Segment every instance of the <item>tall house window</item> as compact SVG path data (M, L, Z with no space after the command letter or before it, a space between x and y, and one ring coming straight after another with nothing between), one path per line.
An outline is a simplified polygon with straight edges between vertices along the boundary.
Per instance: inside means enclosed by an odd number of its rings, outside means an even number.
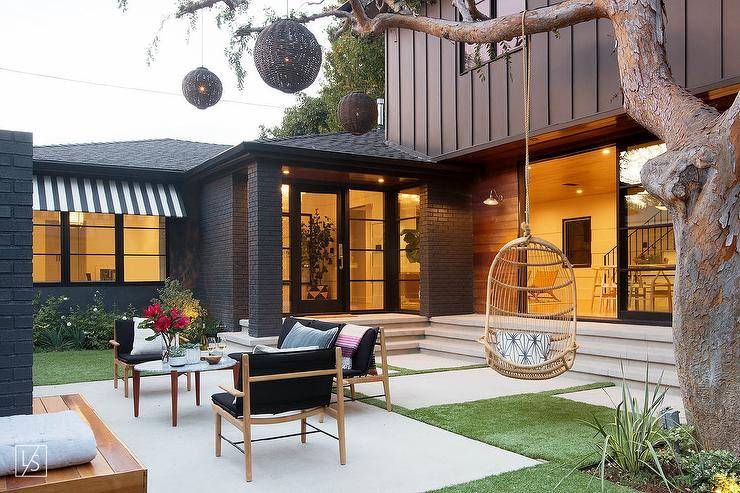
M460 72L463 73L471 70L475 70L492 61L516 50L522 48L522 38L518 36L511 40L505 41L494 44L477 44L459 43L460 61ZM499 17L520 12L526 8L526 0L476 0L476 7L483 14L492 18Z
M33 282L40 283L61 282L61 260L62 256L61 243L61 217L59 212L33 211Z
M401 190L398 195L398 229L400 237L399 266L399 306L401 310L418 311L420 307L420 237L421 233L419 225L420 195L420 188Z
M165 218L156 216L123 215L123 242L124 282L164 281L166 275L166 245Z
M69 214L70 234L70 281L75 282L116 282L116 252L115 229L115 214L84 213L73 212Z
M654 312L671 313L674 290L676 258L677 254L672 219L666 206L645 190L641 183L640 174L642 168L647 161L665 152L667 147L659 142L646 145L630 147L619 154L619 175L622 219L620 226L620 240L622 260L619 273L626 278L627 291L626 310L640 312Z
M290 313L291 308L290 295L290 286L291 278L290 273L291 269L290 252L290 186L286 184L281 185L282 207L282 309L283 313Z
M350 273L350 310L379 310L384 308L384 196L383 192L360 190L349 190L349 217L350 229L349 253Z
M563 243L566 256L574 267L580 267L591 268L591 217L584 217L586 218L563 219Z

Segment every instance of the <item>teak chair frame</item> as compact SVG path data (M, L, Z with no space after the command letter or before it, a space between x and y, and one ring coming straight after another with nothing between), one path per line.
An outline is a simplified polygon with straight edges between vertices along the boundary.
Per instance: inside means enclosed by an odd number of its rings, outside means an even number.
M333 375L339 388L343 387L342 357L340 348L335 348L336 361L334 369L272 374L257 376L250 376L249 363L249 353L244 353L241 360L242 384L243 391L239 391L232 387L218 386L224 391L237 398L242 397L242 418L236 418L227 411L214 403L212 407L215 413L215 457L221 457L221 441L224 440L245 454L245 471L247 483L252 481L252 457L251 446L253 442L297 436L301 436L301 443L306 443L308 434L322 433L338 440L340 465L346 465L345 416L344 399L338 397L336 403L336 410L329 405L298 411L285 416L261 417L255 417L251 415L249 384L253 383L328 375ZM251 435L251 426L256 425L264 425L289 422L298 420L302 423L300 433L263 438L252 440ZM306 422L307 418L318 414L323 421L323 417L326 413L337 421L337 437ZM243 441L231 441L222 435L222 418L243 432ZM306 431L309 426L314 431Z
M386 411L392 412L392 404L390 394L389 377L385 331L383 327L378 327L378 336L375 342L375 346L380 346L380 356L381 362L380 367L383 372L379 375L373 375L367 374L354 377L345 377L342 386L337 382L336 388L339 389L349 385L350 391L350 401L360 401L374 398L383 397L386 404ZM383 394L356 398L355 384L370 383L373 382L382 382L383 388ZM341 394L337 392L338 397Z

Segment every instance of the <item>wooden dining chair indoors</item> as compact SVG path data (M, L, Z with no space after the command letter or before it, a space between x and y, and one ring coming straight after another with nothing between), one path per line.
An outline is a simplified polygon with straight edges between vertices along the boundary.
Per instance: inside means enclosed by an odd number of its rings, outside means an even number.
M215 414L215 455L220 458L222 439L245 454L245 465L246 481L252 481L252 442L300 436L301 443L306 443L308 434L321 433L338 440L340 465L346 463L345 425L344 418L344 399L338 398L334 407L330 405L334 380L343 388L341 348L330 348L307 351L255 354L244 353L241 357L240 376L235 387L219 386L224 392L212 395L212 408ZM282 423L300 420L300 433L252 439L252 426ZM338 435L333 435L307 422L308 417L326 415L336 418ZM242 440L232 441L222 435L222 420L229 422L242 433Z

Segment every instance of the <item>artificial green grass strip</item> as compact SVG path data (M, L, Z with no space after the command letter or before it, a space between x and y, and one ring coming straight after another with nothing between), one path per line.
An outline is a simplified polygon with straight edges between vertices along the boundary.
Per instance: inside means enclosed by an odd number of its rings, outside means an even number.
M613 409L568 400L546 393L507 396L470 402L445 405L409 410L403 414L413 418L470 438L533 458L550 461L570 466L595 464L599 458L595 450L596 439L593 431L583 422L592 420L593 414L603 421L608 421L613 415Z
M389 374L389 377L393 377L413 375L426 374L451 371L475 369L486 368L489 366L485 364L473 364L457 367L448 367L417 370L410 369L388 365L389 369L395 371L396 373Z
M112 380L113 374L113 359L111 350L76 350L72 351L48 352L34 352L33 371L33 385L53 385L102 380Z
M570 387L559 389L541 392L550 395L559 395L578 392L598 389L605 388L613 387L616 385L612 382L597 382L593 383Z
M437 490L433 493L556 493L601 493L601 483L599 478L577 471L573 472L571 468L555 464L542 464L536 466L487 477L482 479ZM611 483L607 483L604 491L608 493L635 493L636 490Z

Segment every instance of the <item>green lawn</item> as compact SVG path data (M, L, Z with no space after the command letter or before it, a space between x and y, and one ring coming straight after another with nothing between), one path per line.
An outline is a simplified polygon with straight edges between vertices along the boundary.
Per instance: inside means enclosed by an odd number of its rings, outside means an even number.
M478 480L448 487L435 491L435 493L547 493L553 492L572 493L601 493L601 484L599 478L579 472L573 472L572 468L550 463L488 477ZM635 490L610 483L607 483L604 492L609 493L635 493Z
M608 408L581 403L557 397L561 391L508 396L465 403L435 406L403 412L413 418L473 439L534 458L571 466L580 465L586 457L586 465L597 462L599 458L594 449L596 442L593 431L582 421L591 420L594 414L603 421L609 421L614 412Z
M77 350L73 351L49 352L34 352L33 377L33 385L53 385L80 382L113 379L112 350Z

